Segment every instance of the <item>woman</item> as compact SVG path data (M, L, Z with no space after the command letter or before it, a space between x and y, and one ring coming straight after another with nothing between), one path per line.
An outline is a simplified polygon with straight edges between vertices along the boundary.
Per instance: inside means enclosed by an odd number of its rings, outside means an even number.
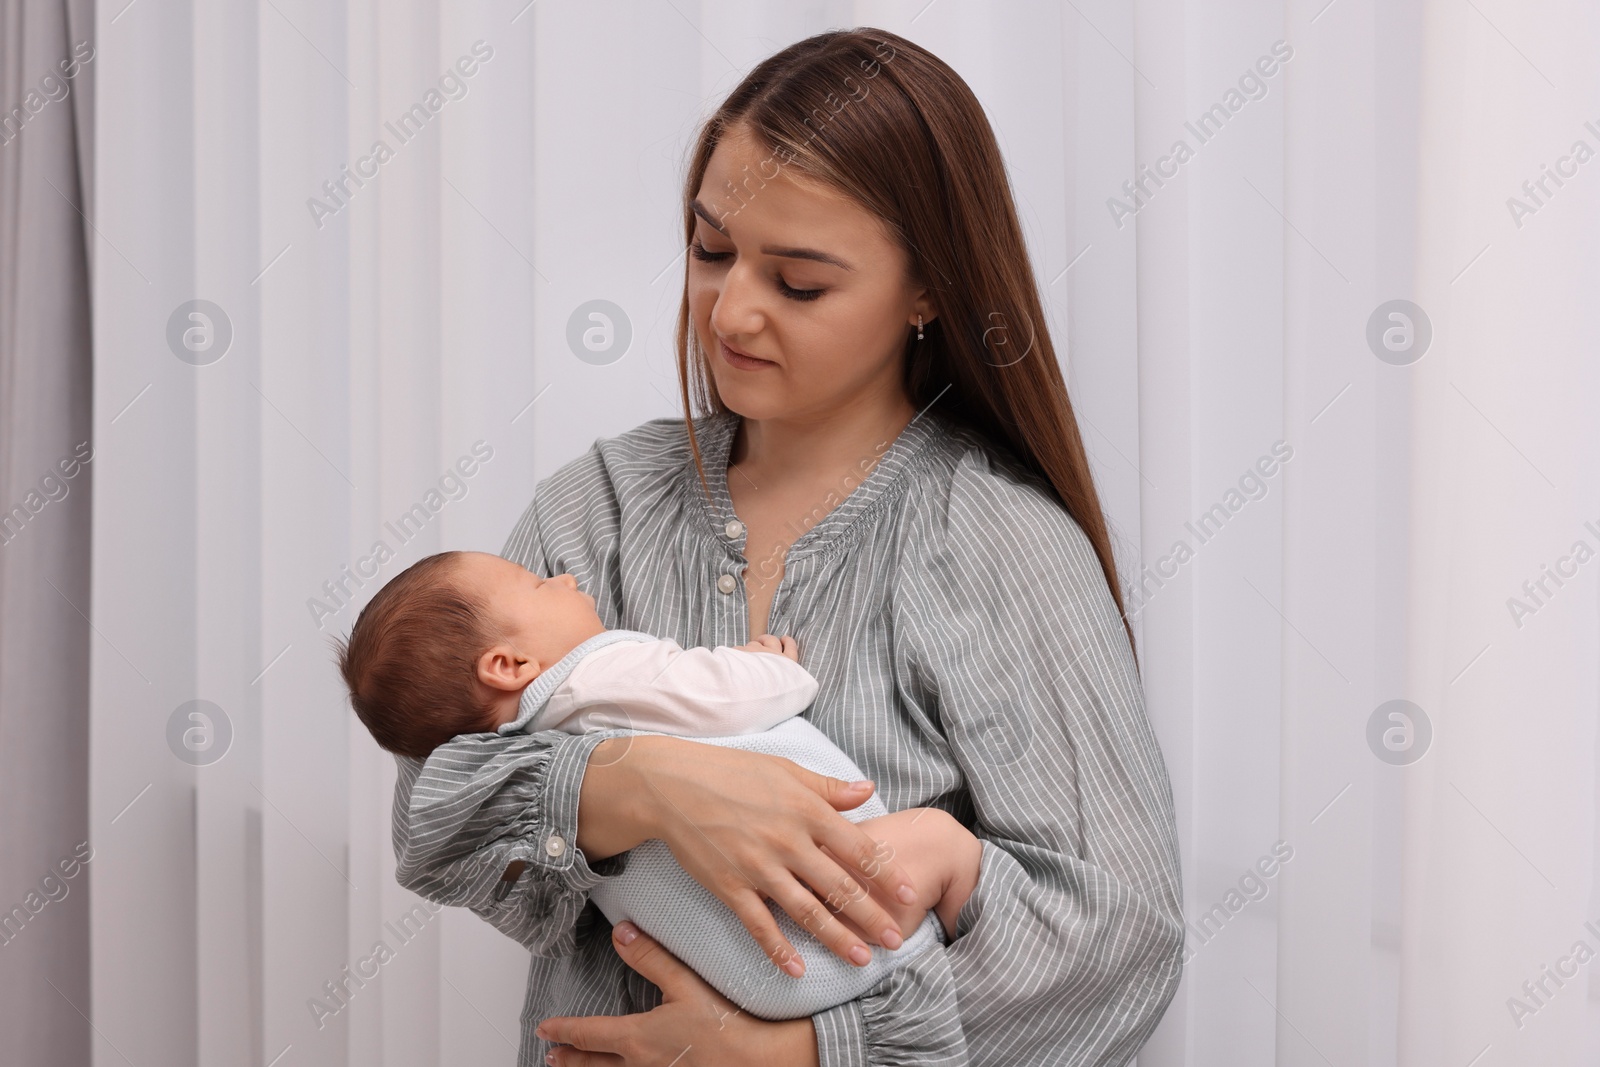
M563 1064L1124 1063L1151 1032L1177 985L1183 936L1174 817L1165 769L1146 716L1105 525L1045 322L995 139L971 90L940 60L900 37L873 29L819 34L758 65L703 128L687 177L685 215L690 255L677 352L688 420L660 419L604 441L542 483L504 554L543 575L572 572L608 623L695 645L741 644L765 632L794 634L822 689L807 716L875 778L864 787L818 777L782 759L669 737L603 734L478 735L467 760L403 763L395 801L400 882L436 902L470 907L533 950L521 1061ZM733 908L776 964L803 970L769 910L780 906L837 954L895 941L886 907L907 876L843 815L875 787L888 807L941 806L982 839L981 875L950 944L924 952L866 996L809 1018L775 1023L746 1017L628 922L611 931L586 896L640 840L663 839L686 870ZM470 781L472 803L429 806Z

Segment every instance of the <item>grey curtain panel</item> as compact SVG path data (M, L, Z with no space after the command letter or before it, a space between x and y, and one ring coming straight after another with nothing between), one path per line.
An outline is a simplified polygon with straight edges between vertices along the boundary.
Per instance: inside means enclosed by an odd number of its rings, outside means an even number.
M93 0L0 0L0 1026L7 1063L66 1067L91 1063L89 932L88 755L89 664L96 640L89 622L92 471L90 290L94 52Z

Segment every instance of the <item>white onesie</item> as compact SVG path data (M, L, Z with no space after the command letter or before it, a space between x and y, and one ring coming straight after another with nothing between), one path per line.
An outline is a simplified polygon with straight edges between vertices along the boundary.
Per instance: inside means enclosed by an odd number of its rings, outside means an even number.
M677 643L635 631L609 630L587 640L533 681L522 694L517 719L498 728L501 734L558 729L572 734L615 728L693 738L706 743L782 756L816 773L851 781L867 777L842 750L799 714L813 701L819 685L807 670L783 656L724 647L683 649ZM932 911L898 951L871 946L872 961L860 968L838 958L773 902L766 902L783 934L807 962L804 977L795 980L771 962L731 910L680 867L664 842L652 838L625 854L623 871L594 885L589 897L613 924L629 919L746 1012L768 1020L801 1018L858 998L931 945L946 942L942 925ZM875 793L858 807L840 814L854 823L889 813Z

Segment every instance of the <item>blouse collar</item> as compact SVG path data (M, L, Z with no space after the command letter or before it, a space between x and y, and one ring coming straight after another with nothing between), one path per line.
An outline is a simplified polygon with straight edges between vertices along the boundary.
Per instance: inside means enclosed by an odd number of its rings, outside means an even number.
M885 442L861 456L861 463L871 468L863 481L858 471L841 473L834 496L836 505L795 539L788 553L789 560L824 547L846 531L883 500L909 465L934 442L952 439L958 434L955 426L929 408L917 414L891 442ZM715 537L724 540L729 523L737 519L728 488L728 458L742 416L727 410L696 419L696 432L711 496L707 502L691 455L686 465L685 486L698 500ZM826 502L818 500L818 509L826 509Z

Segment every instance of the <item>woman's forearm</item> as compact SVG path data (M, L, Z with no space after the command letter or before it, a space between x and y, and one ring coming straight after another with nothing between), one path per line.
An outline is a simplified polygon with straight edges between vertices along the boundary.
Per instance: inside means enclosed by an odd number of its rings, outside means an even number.
M609 860L647 840L662 840L684 872L728 906L769 958L797 978L804 970L804 960L780 927L768 902L776 903L795 922L815 933L825 949L848 962L870 962L870 943L898 949L903 939L890 915L872 894L846 892L859 884L837 858L870 855L877 843L839 812L859 807L870 794L872 783L824 775L782 756L649 732L594 738L577 794L572 835L590 864ZM916 888L900 864L890 860L867 872L868 880L888 899L915 901ZM827 921L833 909L853 924ZM802 720L793 720L796 727L822 735ZM853 779L860 769L839 765ZM812 886L824 887L826 898Z
M770 1039L765 1054L760 1061L777 1067L820 1067L814 1025L810 1017L776 1023L764 1023L765 1033Z
M649 752L660 742L673 739L653 736L620 736L602 741L591 750L579 794L577 829L577 843L590 865L627 851L653 836L647 815L651 807L643 795L650 790L640 772Z

